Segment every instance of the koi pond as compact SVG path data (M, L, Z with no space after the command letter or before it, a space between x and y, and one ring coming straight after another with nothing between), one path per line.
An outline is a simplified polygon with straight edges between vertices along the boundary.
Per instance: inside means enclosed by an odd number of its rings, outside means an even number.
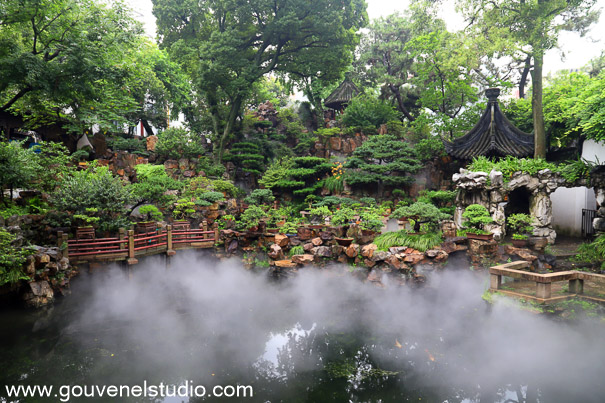
M138 385L146 392L151 391L151 385L167 385L167 396L133 395L118 398L77 396L82 390L71 389L70 401L181 402L215 401L294 402L602 402L605 391L603 379L605 324L596 320L559 321L500 302L490 305L481 298L487 286L487 274L451 267L427 273L428 282L421 288L413 288L385 276L380 285L358 281L352 272L363 269L341 265L322 269L305 268L276 279L269 269L246 270L238 259L220 262L205 254L181 253L168 264L162 259L149 259L128 270L119 266L108 266L90 273L83 272L73 282L71 294L49 309L36 311L6 309L0 312L0 401L67 401L63 394L50 398L9 398L6 386L53 385L55 392L65 385L78 386ZM209 394L215 385L249 385L248 397L178 396L180 386L203 385Z

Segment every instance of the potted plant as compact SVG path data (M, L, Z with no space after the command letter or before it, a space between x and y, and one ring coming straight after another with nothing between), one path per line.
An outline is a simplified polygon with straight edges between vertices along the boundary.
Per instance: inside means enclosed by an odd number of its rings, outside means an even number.
M351 244L354 240L354 238L342 238L336 237L334 238L340 246L349 247Z
M328 219L332 216L332 212L330 210L327 206L323 206L319 207L313 208L309 211L310 217L310 222L314 225L310 225L311 228L318 229L322 228L326 221Z
M512 232L512 242L515 247L526 247L528 244L529 233L534 229L531 224L532 220L531 216L527 214L512 214L507 218L507 222Z
M373 209L366 209L360 213L360 227L364 236L372 235L381 230L384 225L380 215Z
M258 226L261 221L266 218L267 214L261 207L255 205L251 205L240 215L240 229L245 229L249 231L254 232L258 230Z
M194 210L195 203L189 199L183 198L176 201L173 210L173 225L182 226L186 226L190 224L188 219L191 215L195 213L195 208Z
M222 216L218 222L218 226L220 230L227 229L233 229L235 225L235 217L232 215L229 214Z
M93 215L98 212L98 208L86 208L85 210L86 214L74 214L73 217L76 221L77 226L76 231L76 239L90 238L95 239L95 229L93 225L98 223L100 220L100 218Z
M467 237L470 239L489 240L493 238L493 234L484 230L484 225L494 223L489 212L484 206L477 204L472 204L467 207L462 215L463 218L466 219L465 226Z
M342 206L342 207L338 209L332 216L331 220L331 224L335 226L344 226L350 224L357 214L356 211L351 208L346 206Z
M290 221L286 221L280 228L280 233L284 234L290 237L296 236L297 234L298 228L301 224Z
M413 229L416 233L420 232L422 223L429 231L437 231L440 221L450 218L450 215L442 212L434 205L426 202L416 202L411 205L398 207L392 214L392 216L400 220L404 217L411 222L413 221Z

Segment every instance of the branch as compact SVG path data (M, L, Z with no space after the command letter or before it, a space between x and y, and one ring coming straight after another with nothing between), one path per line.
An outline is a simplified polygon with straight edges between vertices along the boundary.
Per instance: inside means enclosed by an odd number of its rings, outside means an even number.
M33 89L32 87L28 85L22 89L9 100L4 106L0 107L0 111L5 111L9 108L18 100Z

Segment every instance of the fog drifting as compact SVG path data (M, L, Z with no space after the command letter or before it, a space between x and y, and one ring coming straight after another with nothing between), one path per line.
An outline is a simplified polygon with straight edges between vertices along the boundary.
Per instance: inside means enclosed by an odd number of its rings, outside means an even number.
M539 393L542 402L600 402L605 394L602 371L605 367L604 326L595 324L573 325L557 322L498 302L491 308L480 298L487 285L487 277L465 270L448 268L439 273L431 273L425 289L415 290L384 281L385 289L357 281L344 266L328 270L305 268L284 281L273 281L267 274L247 272L237 259L221 263L191 254L179 253L167 269L162 259L148 260L135 266L130 280L123 268L115 267L83 276L66 302L72 313L58 344L75 341L76 350L91 357L82 372L85 382L98 384L156 382L179 384L188 379L200 384L235 383L255 385L255 401L419 401L494 401L517 400L516 387L522 395ZM354 367L335 381L334 361L341 362L346 355ZM377 368L398 373L388 377L373 371Z

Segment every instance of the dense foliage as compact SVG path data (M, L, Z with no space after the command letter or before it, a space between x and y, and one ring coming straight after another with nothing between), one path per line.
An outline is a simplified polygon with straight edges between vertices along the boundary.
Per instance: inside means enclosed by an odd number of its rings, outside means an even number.
M376 128L383 124L398 118L398 115L392 106L383 101L365 95L361 95L353 99L347 107L342 117L342 123L349 127L370 128Z
M588 178L592 164L584 160L572 161L564 163L558 165L539 158L535 159L529 158L518 158L509 156L498 160L491 159L481 156L473 159L467 168L472 171L489 173L493 170L503 172L503 181L508 182L515 172L520 172L535 175L540 171L546 169L560 173L567 181L572 182L584 178Z
M356 31L366 24L365 2L358 0L346 0L335 4L332 0L308 1L294 1L274 3L256 0L245 2L217 1L181 2L173 0L153 0L153 11L157 19L158 35L161 47L165 48L181 65L188 74L212 117L213 144L220 162L224 148L246 101L250 97L253 86L266 75L272 72L283 74L298 80L309 78L335 80L350 62L358 37Z
M26 261L27 256L32 254L32 251L26 248L14 247L12 243L15 241L16 236L8 232L4 228L0 228L0 286L7 284L12 284L16 283L20 280L25 280L30 278L22 271L22 267Z
M126 227L130 224L127 218L129 212L127 207L132 200L132 195L129 189L123 185L121 180L113 176L106 167L99 167L75 172L71 175L62 179L57 190L51 198L55 209L64 214L64 225L71 225L73 216L77 214L88 215L92 213L99 218L98 227L102 230L116 230L121 227ZM95 209L93 211L86 209Z
M376 135L371 137L355 150L345 165L347 169L345 176L346 182L352 186L374 186L378 185L397 186L407 185L413 182L412 174L420 170L421 165L414 151L410 145L390 135Z

